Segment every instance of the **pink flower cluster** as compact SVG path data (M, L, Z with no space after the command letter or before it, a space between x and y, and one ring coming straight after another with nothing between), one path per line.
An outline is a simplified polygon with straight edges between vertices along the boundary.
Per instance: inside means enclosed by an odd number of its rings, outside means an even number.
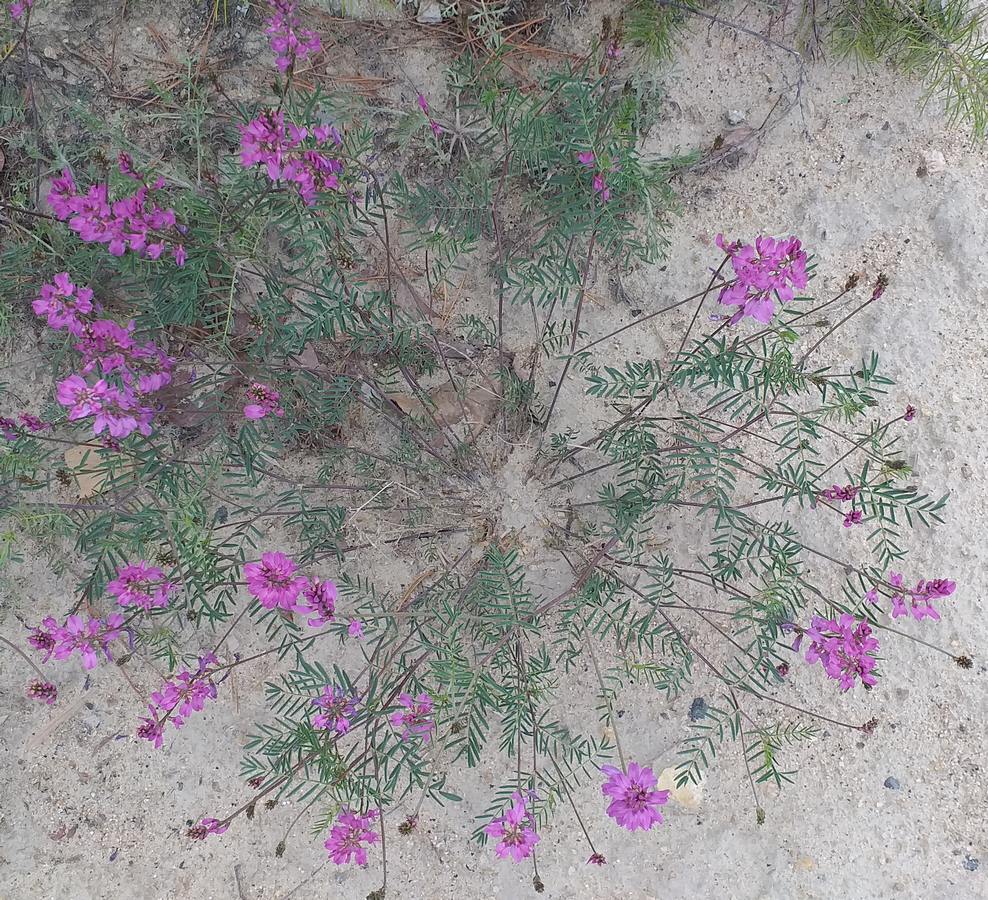
M512 804L505 813L488 824L483 830L487 836L497 839L495 850L497 856L502 859L510 857L513 861L518 862L530 856L535 845L541 840L534 827L534 820L528 810L526 801L518 791L511 795Z
M355 860L358 865L367 865L367 849L363 845L376 843L379 839L379 833L370 829L378 815L377 810L371 810L364 814L357 813L344 807L324 844L330 858L337 866Z
M303 202L309 206L315 205L319 192L340 189L338 174L344 169L338 159L321 152L329 140L337 147L343 142L338 130L330 125L320 125L312 129L285 122L284 113L279 110L266 110L241 128L241 163L244 168L264 166L268 177L275 182L281 180L294 183ZM315 146L304 147L311 134Z
M298 573L297 564L281 552L267 552L262 555L260 562L249 563L243 568L249 592L267 609L280 608L290 612L297 608L299 595L310 585L309 578Z
M178 225L174 209L162 207L149 199L150 192L163 189L165 182L160 178L150 185L145 182L133 194L111 202L108 197L108 186L105 182L92 185L85 194L80 193L69 170L64 169L61 177L54 180L47 200L57 218L68 222L69 226L83 241L106 244L110 254L119 257L130 251L148 259L157 260L169 249L178 267L186 262L186 252L182 243L183 228ZM139 178L127 154L120 154L120 169L123 174Z
M320 627L332 621L335 616L335 606L337 598L337 587L333 581L322 581L317 578L311 578L302 592L304 603L295 607L296 611L312 615L306 622L311 627Z
M255 381L247 390L247 397L250 402L244 407L243 413L246 418L252 420L258 420L264 418L270 414L280 417L284 416L284 409L279 405L280 393L269 386Z
M319 35L308 29L302 28L297 13L297 3L293 0L268 0L271 12L265 32L270 38L271 48L276 55L276 65L280 71L285 72L294 67L297 62L321 50L321 43Z
M656 790L657 780L652 769L631 761L626 773L613 766L602 766L601 771L609 778L602 786L602 794L612 798L607 810L607 815L614 819L620 826L632 831L637 829L650 830L654 824L661 824L664 820L658 807L668 802L669 792Z
M395 729L402 728L402 740L408 740L412 735L421 736L424 743L428 743L435 725L432 718L433 706L432 698L426 693L420 693L413 699L408 693L401 693L398 698L399 703L404 709L398 710L390 716L390 722Z
M876 666L876 660L872 654L879 648L879 641L871 636L872 630L865 621L858 621L850 614L844 613L836 620L813 616L811 626L798 634L792 649L798 651L805 636L811 642L805 653L805 660L810 663L820 662L829 678L837 680L842 691L848 691L859 678L867 687L876 684L877 680L872 673Z
M603 172L598 170L593 176L592 181L592 188L596 196L604 203L608 202L611 196L611 192ZM578 161L587 168L592 168L596 162L596 157L594 151L584 151L577 154Z
M436 138L439 138L444 131L442 127L431 115L429 104L424 95L420 94L417 97L418 106L426 117L430 128Z
M83 356L81 374L73 374L57 384L56 400L67 408L69 421L92 417L94 434L106 431L111 438L125 438L136 430L148 436L154 412L145 402L149 394L159 390L170 382L174 360L152 342L140 343L133 339L134 321L122 326L109 319L91 318L100 309L92 300L93 290L72 284L67 273L58 273L51 284L44 284L32 305L35 314L46 317L47 324L55 330L65 329L79 340L73 347ZM22 416L28 428L44 427L44 423L32 417L30 423ZM97 377L92 383L85 377L95 372L96 376L112 376L116 383L109 383L105 377Z
M19 20L24 14L28 10L33 6L34 0L14 0L8 7L9 14L14 21Z
M148 707L150 716L142 718L136 733L139 738L152 742L155 749L162 747L164 724L170 720L175 728L181 728L189 716L204 709L206 701L216 699L217 691L210 677L209 665L219 662L211 652L200 658L197 671L184 670L167 680L160 690L152 693Z
M52 683L39 679L35 679L29 683L26 694L29 698L52 706L57 701L57 687Z
M228 830L229 824L221 824L219 820L213 818L203 817L197 825L190 827L186 833L188 837L194 840L203 840L210 835L214 834L219 835L224 833Z
M889 572L889 584L898 589L891 597L893 618L910 615L919 622L926 617L938 621L942 617L933 605L934 600L947 597L955 592L956 582L946 579L920 580L914 589L905 589L901 573Z
M0 435L10 442L16 440L24 433L34 433L51 428L51 423L46 422L31 414L23 412L18 414L19 424L10 418L0 417Z
M806 252L801 249L800 241L793 236L777 240L768 236L758 236L753 245L743 245L740 240L727 244L722 234L717 234L716 243L730 258L735 277L733 281L722 288L718 297L720 304L739 307L729 320L733 326L746 315L764 324L771 320L776 311L773 295L782 303L793 300L795 289L805 288L808 283Z
M134 564L130 564L117 568L117 578L107 583L107 592L115 597L120 606L137 606L148 612L153 608L166 608L171 595L178 589L177 585L167 580L160 568L151 566L146 560Z
M90 616L87 621L77 615L70 615L61 627L53 617L46 617L40 625L35 627L27 640L32 647L45 653L44 663L52 657L59 660L68 658L79 652L85 669L92 669L97 665L100 653L104 654L107 660L111 660L108 645L122 634L123 615L111 614L105 620Z
M821 492L819 496L823 499L839 502L849 501L853 501L857 494L859 489L853 485L840 486L835 483L832 487Z
M323 711L312 717L312 726L317 730L333 731L339 735L347 734L351 727L351 720L356 714L358 703L358 699L339 686L326 685L320 696L312 700L312 705Z
M863 511L860 509L852 509L845 514L843 521L843 527L848 528L861 523L863 516Z

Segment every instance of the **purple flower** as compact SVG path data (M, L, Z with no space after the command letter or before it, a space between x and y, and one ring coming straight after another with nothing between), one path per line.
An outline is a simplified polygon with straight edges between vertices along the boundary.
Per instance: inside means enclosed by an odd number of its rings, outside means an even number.
M323 711L312 717L312 727L317 730L325 730L334 731L340 735L346 734L350 729L352 716L356 715L358 700L341 687L326 685L320 696L312 700L312 705Z
M612 798L606 813L621 826L631 831L638 829L650 830L654 824L664 822L663 817L658 807L668 802L669 792L655 790L657 781L651 768L632 762L628 765L627 774L612 766L602 766L601 771L609 778L602 786L602 793Z
M149 193L164 186L163 180L157 179L153 186L144 183L132 194L111 202L108 196L108 187L105 183L91 185L85 195L79 192L68 170L64 170L62 177L54 180L47 199L57 218L68 222L68 226L85 242L104 243L111 255L119 257L130 251L143 257L158 258L164 245L162 234L179 231L174 210L164 208L149 200ZM127 161L122 161L121 168L127 168Z
M498 840L494 852L500 858L510 858L517 863L531 855L533 848L541 840L534 828L534 822L528 812L526 803L520 793L516 792L511 795L512 804L504 815L495 819L484 828L485 834Z
M843 487L835 484L831 488L821 492L819 496L823 499L840 502L847 501L852 501L856 496L860 489L849 484Z
M304 603L297 606L297 611L314 615L306 621L310 627L320 627L334 619L337 594L337 587L333 581L320 581L317 577L308 581L302 595Z
M111 660L108 645L121 634L123 616L119 614L111 614L104 620L92 616L85 622L80 616L71 615L67 618L64 626L55 627L53 634L56 644L53 654L55 659L65 659L78 652L82 658L84 668L91 669L98 664L98 655L101 651L107 660Z
M593 176L592 185L594 193L599 197L601 201L605 203L609 201L611 193L603 174L598 172Z
M843 527L848 528L854 525L861 523L863 515L862 510L856 509L846 513L843 520Z
M740 241L727 244L722 234L717 234L716 243L730 258L735 277L733 281L721 289L718 300L721 304L739 307L729 321L734 325L746 315L764 324L769 322L775 314L774 296L783 304L794 298L794 289L802 289L808 284L807 255L801 248L800 241L794 237L778 240L768 236L759 236L753 245L742 245Z
M393 727L402 729L402 740L406 740L413 735L422 737L424 743L428 743L435 725L432 719L433 705L432 698L426 693L420 693L413 699L408 693L401 693L398 698L399 704L405 708L390 715L390 721Z
M587 860L588 864L594 864L592 865L602 866L606 864L606 858L602 854L594 852Z
M294 67L298 61L303 60L308 56L320 52L321 42L318 34L308 29L302 28L297 13L297 3L292 0L267 0L272 13L267 22L266 34L270 37L271 50L276 54L276 65L280 71L285 72Z
M364 637L363 630L363 624L360 620L354 619L349 623L348 630L349 636L357 639L361 639Z
M29 698L52 706L57 700L57 688L53 683L39 679L35 679L29 683L26 693Z
M53 283L42 285L39 297L32 302L32 308L36 315L45 316L48 326L58 330L64 328L74 335L82 334L84 316L93 311L93 291L87 287L78 287L69 280L68 272L55 275Z
M143 560L135 564L130 564L117 568L117 578L107 584L107 592L116 597L120 606L134 605L148 611L153 608L162 608L167 607L171 594L177 590L178 586L166 580L163 571Z
M280 417L284 415L284 409L279 405L280 393L269 386L254 381L247 391L247 398L252 401L245 406L243 412L246 418L252 420L259 420L270 414Z
M297 573L297 564L281 552L268 552L263 554L260 562L248 564L243 568L249 592L258 599L262 606L269 609L277 607L290 611L296 608L299 594L308 586L308 579Z
M246 168L263 165L270 180L293 182L306 205L315 205L320 192L339 189L339 174L344 170L341 161L318 151L329 139L339 145L340 134L334 127L318 126L311 131L317 147L304 148L303 144L309 137L309 129L285 122L282 111L265 110L256 118L241 128L241 164Z
M876 661L872 655L879 645L879 641L871 636L871 628L863 621L859 621L845 612L836 621L813 615L810 627L805 630L805 635L811 640L804 657L808 663L820 662L828 677L838 681L841 691L848 691L859 678L867 687L876 684L877 680L872 672L876 666Z
M50 429L52 425L33 415L28 413L19 413L18 418L24 428L31 432L38 432L44 430Z
M586 151L583 151L577 154L578 161L583 165L587 167L591 167L595 164L596 157L594 152L590 150Z
M43 662L47 662L51 657L56 647L57 643L55 632L59 627L57 621L51 617L46 617L41 624L35 627L27 639L28 644L34 648L45 653Z
M198 824L188 829L186 836L194 840L203 840L210 835L219 835L224 833L228 830L229 824L223 824L218 820L214 818L203 817Z
M343 808L324 845L329 854L330 859L338 866L355 860L358 865L367 865L367 850L362 844L372 844L379 840L379 834L370 828L377 817L377 810L371 810L364 814L355 813L348 808Z
M11 18L15 21L19 20L24 14L28 10L33 6L34 0L14 0L14 2L10 3L8 9Z
M915 417L917 413L916 408L911 405L907 405L903 417L906 422L911 422Z
M919 622L926 617L938 622L941 616L933 604L934 600L950 596L956 590L956 582L946 579L934 579L932 580L920 580L912 590L902 590L892 595L892 609L891 614L893 618L910 615ZM903 589L903 579L900 573L889 572L889 582L898 588ZM907 604L906 594L909 599Z

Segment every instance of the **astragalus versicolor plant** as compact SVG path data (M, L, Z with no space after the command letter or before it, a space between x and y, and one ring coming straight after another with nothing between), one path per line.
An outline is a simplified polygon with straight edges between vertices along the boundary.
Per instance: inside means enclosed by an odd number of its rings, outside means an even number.
M669 176L689 160L647 160L638 137L639 107L611 71L622 55L609 44L578 67L542 76L537 88L517 85L496 52L481 64L464 57L450 74L448 114L411 84L398 120L301 86L300 71L323 50L294 3L276 0L266 27L280 74L276 96L240 111L198 170L178 153L165 174L140 172L138 148L119 146L115 171L98 175L88 155L52 161L45 213L29 220L45 259L22 303L54 368L52 391L31 411L8 391L0 466L20 486L3 497L15 521L57 520L89 567L72 606L5 640L38 672L27 696L55 703L59 667L145 659L168 671L134 712L135 752L161 752L174 728L197 728L196 713L230 699L223 685L232 670L277 655L282 672L265 690L269 710L245 748L243 802L198 819L188 837L236 839L237 826L268 795L296 798L320 827L333 864L373 864L389 828L407 835L435 803L455 799L460 769L500 754L506 779L476 816L476 838L504 860L534 862L542 836L577 819L591 864L605 864L608 827L647 831L663 824L668 795L653 769L625 755L617 707L619 696L676 695L694 681L718 693L675 745L648 748L676 768L676 783L698 781L724 741L738 741L760 820L759 785L791 780L780 759L785 746L815 737L818 722L869 732L877 723L845 722L785 698L796 664L842 691L882 690L882 651L896 617L939 620L956 588L941 572L908 571L901 529L938 520L943 504L913 487L899 447L917 411L887 410L877 356L835 367L814 362L826 341L884 295L886 276L850 277L834 297L812 298L813 258L795 235L718 236L700 284L606 335L590 321L589 289L608 263L622 268L659 259L670 222ZM689 321L669 358L617 362L604 350L616 336L681 309ZM502 524L507 462L519 459L541 515L518 530ZM421 571L400 593L381 589L359 554L369 545L414 559ZM585 672L592 676L604 729L579 730L560 706L561 691ZM488 278L495 314L450 302L468 272ZM83 472L100 476L95 491L69 503L61 486ZM694 532L666 553L654 550L659 525ZM437 177L403 174L414 156L430 159ZM83 461L66 469L62 450L75 444ZM228 651L233 631L257 651ZM24 259L13 246L2 259L8 271Z

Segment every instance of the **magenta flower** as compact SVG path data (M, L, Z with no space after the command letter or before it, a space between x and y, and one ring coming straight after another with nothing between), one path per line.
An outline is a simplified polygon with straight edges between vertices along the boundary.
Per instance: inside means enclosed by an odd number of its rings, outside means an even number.
M56 643L53 655L55 659L65 659L77 652L81 655L84 668L91 669L98 664L98 655L101 651L107 660L111 660L108 645L121 635L122 614L111 614L104 620L92 616L85 622L80 616L72 615L67 618L64 626L57 627L53 633Z
M0 417L0 434L8 441L16 441L20 436L15 421L5 417Z
M276 65L281 72L286 72L300 61L322 50L319 35L310 30L301 27L297 12L297 3L292 0L268 0L271 12L265 33L270 37L271 50L276 54Z
M141 718L140 723L136 731L136 735L138 738L152 742L154 749L160 749L163 744L164 722L158 719L154 706L149 705L150 716Z
M846 512L843 521L843 527L848 528L854 525L861 523L863 515L862 510L857 509Z
M107 584L107 592L116 597L120 606L134 605L148 611L153 608L167 608L171 594L178 589L177 585L165 579L163 571L144 560L137 563L119 567L117 571L117 578Z
M48 325L57 330L64 328L74 335L82 334L83 317L93 311L93 291L87 287L78 287L69 280L68 272L55 275L53 284L44 284L40 290L40 296L32 302L33 311L40 316L45 316Z
M57 687L52 683L39 679L35 679L29 683L26 693L29 698L52 706L57 700Z
M730 324L736 324L746 315L766 325L775 314L775 297L783 304L793 299L795 289L805 288L808 283L807 267L807 254L801 248L800 241L794 237L779 240L766 236L759 236L753 245L742 245L740 241L725 243L723 234L717 234L716 243L730 258L735 277L734 281L722 287L718 298L720 303L739 307L730 320Z
M136 732L137 736L152 743L155 749L162 747L164 726L169 720L175 728L181 728L192 714L203 710L207 701L217 699L217 690L211 679L210 665L218 663L215 654L209 653L199 659L197 671L183 670L166 680L160 690L152 692L148 706L149 716L142 718Z
M312 617L307 620L307 624L312 627L319 627L334 620L337 595L337 587L333 581L320 581L317 577L308 581L302 595L304 603L297 606L297 612L312 614Z
M907 422L911 422L915 417L917 413L916 408L911 405L907 405L905 409L904 416L904 420Z
M268 177L273 181L284 180L293 182L306 205L314 206L320 192L339 189L339 174L344 170L341 161L320 152L320 148L328 141L338 144L340 136L338 131L330 126L318 126L311 131L317 147L303 148L303 144L309 137L309 129L285 122L282 111L267 110L241 128L241 164L246 168L264 165Z
M270 414L280 417L284 415L284 409L279 405L280 393L269 386L255 382L247 389L247 398L252 401L245 406L243 411L245 418L253 420L259 420Z
M511 795L512 804L504 815L495 819L484 828L485 834L498 840L495 849L496 856L503 859L509 857L516 862L519 862L531 855L533 848L540 840L540 836L536 833L533 820L528 812L526 803L520 793L516 792Z
M589 151L583 151L577 154L578 161L583 165L587 167L591 167L595 164L596 157L593 151L587 150Z
M299 595L308 585L308 578L298 574L296 563L280 552L269 552L263 554L260 562L246 564L244 572L249 592L268 610L277 607L290 611L296 608Z
M608 59L615 60L619 59L622 54L621 49L617 41L613 40L607 45L606 52L606 56Z
M609 201L611 193L603 174L598 172L593 177L592 185L594 193L599 197L601 201L605 203Z
M892 595L892 610L891 614L893 618L910 615L919 622L926 617L938 622L941 616L933 604L934 600L949 596L956 590L956 582L946 579L920 580L914 589L904 590L902 573L889 572L889 580L892 585L900 590Z
M602 786L602 793L612 798L606 813L621 826L631 831L638 829L650 830L653 825L665 821L657 807L668 802L669 792L655 790L657 781L652 769L632 762L628 765L627 774L612 766L602 766L601 771L609 778Z
M348 630L349 636L358 639L363 639L364 636L363 631L363 624L360 620L354 619L349 623Z
M103 401L107 395L109 389L105 381L101 379L91 386L80 375L71 375L57 384L56 399L60 404L69 408L68 419L73 420L93 415L101 409Z
M871 636L871 628L863 621L859 621L849 614L843 613L838 620L831 620L813 615L811 626L805 630L805 635L811 640L804 657L808 663L820 661L828 677L838 681L841 691L848 691L858 678L868 687L878 682L872 672L876 666L876 661L871 654L878 649L879 641ZM793 649L798 649L801 633Z
M46 422L39 418L31 414L22 412L18 414L18 418L23 427L32 432L37 432L49 429L52 427L51 423Z
M34 648L45 653L43 662L47 662L51 657L57 645L55 631L60 627L53 617L46 617L39 626L35 627L27 639L28 644Z
M367 865L367 850L363 845L376 843L379 839L378 833L370 828L378 815L376 810L371 810L362 815L344 807L324 844L330 858L337 866L355 860L358 865Z
M428 117L430 109L428 102L423 94L417 94L417 103L422 112Z
M847 501L852 501L856 496L859 490L857 487L851 485L841 486L834 484L832 488L822 491L819 496L823 499L840 502Z
M399 703L404 709L397 711L390 716L390 722L395 729L402 729L402 740L406 740L413 735L422 737L423 743L428 743L435 725L432 718L433 706L432 698L426 693L420 693L413 699L408 693L401 693L398 699Z
M8 9L11 18L15 21L19 20L24 14L28 10L33 6L34 0L14 0L14 2L10 3Z
M595 852L587 860L588 864L594 864L592 865L602 866L606 864L606 858L602 854Z
M229 824L223 824L218 820L214 818L203 817L198 824L188 829L186 836L194 840L203 840L210 835L219 835L224 833L228 830Z
M57 218L68 222L68 226L85 242L104 243L111 255L119 257L130 251L146 258L157 259L175 236L180 233L174 210L164 208L149 200L150 191L160 189L165 185L163 179L156 180L152 186L144 182L135 193L111 202L108 197L108 184L93 184L85 194L79 193L69 171L64 169L62 177L54 180L47 199Z
M317 730L335 731L339 735L345 734L350 730L352 717L356 715L358 700L341 687L326 685L320 696L312 700L312 705L323 711L312 717L312 727Z

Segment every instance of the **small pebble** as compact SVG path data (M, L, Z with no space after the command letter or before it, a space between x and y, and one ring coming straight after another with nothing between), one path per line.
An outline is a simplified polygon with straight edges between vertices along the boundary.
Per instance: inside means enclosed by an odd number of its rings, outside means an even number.
M975 871L979 868L980 862L978 858L974 858L967 854L962 864L967 871Z
M743 110L735 109L727 110L726 117L728 123L733 126L739 125L745 122L747 117L745 112Z
M692 703L688 715L690 720L695 722L700 720L706 716L708 707L703 697L696 697Z
M900 790L900 782L894 777L890 776L884 780L884 787L891 790Z

